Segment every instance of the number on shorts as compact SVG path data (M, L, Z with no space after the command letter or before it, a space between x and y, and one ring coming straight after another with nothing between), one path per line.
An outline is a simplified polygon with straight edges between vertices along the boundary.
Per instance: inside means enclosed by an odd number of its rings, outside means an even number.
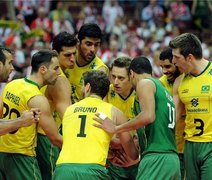
M173 129L175 126L175 108L170 105L172 104L168 103L167 104L169 111L169 121L170 123L168 125L169 128Z
M86 137L85 131L86 119L86 115L79 115L79 117L81 120L80 127L80 131L77 135L77 137Z

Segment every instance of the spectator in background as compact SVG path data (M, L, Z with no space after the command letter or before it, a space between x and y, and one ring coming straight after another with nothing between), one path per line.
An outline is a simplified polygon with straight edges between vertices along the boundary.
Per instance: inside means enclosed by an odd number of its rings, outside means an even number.
M37 3L36 5L36 0L15 0L14 3L15 9L17 14L21 14L23 15L27 25L30 26L30 25L32 21L35 17L35 11L36 7Z
M103 55L102 53L102 57L101 57L103 62L109 67L110 67L110 66L116 58L123 56L126 56L126 54L122 53L119 49L119 44L117 40L115 39L111 39L109 43L109 49L111 50L106 51Z
M111 30L111 36L114 35L116 35L118 39L118 42L120 50L123 50L124 46L126 42L126 35L127 27L123 20L123 17L118 16L115 21L114 25Z
M89 2L89 0L86 4L86 5L83 9L83 10L85 14L85 23L96 23L96 17L98 13L98 12L94 3L95 2Z
M193 0L192 3L192 7L191 12L194 18L194 23L201 31L204 27L205 30L205 28L209 28L211 24L211 16L208 15L211 14L212 10L212 2L209 0L203 0L205 1L201 0L202 1L198 0Z
M73 20L72 16L68 10L67 10L65 6L65 2L61 0L58 1L58 2L55 10L50 11L49 15L49 19L50 18L52 22L55 21L59 21L61 15L63 15L64 18L69 21L73 24Z
M153 59L152 63L153 77L160 78L162 75L162 73L159 61L160 50L156 49L158 50L153 51L152 58L153 56L152 61Z
M115 23L115 21L118 16L123 17L124 15L123 8L118 4L117 0L105 0L103 7L102 14L103 17L106 23L106 33L110 33L112 28Z
M154 31L156 27L156 23L157 23L159 17L164 16L164 12L162 7L157 4L157 0L150 0L148 5L145 7L143 9L141 13L141 20L146 21L147 21L150 28L150 30Z
M66 19L65 19L64 15L62 15L59 17L59 21L55 20L54 22L53 20L53 27L52 32L53 30L53 35L55 36L61 32L65 31L66 32L71 33L69 34L74 34L75 31L74 28L70 22L71 21L69 21Z
M137 26L136 31L137 35L141 38L145 40L146 39L150 37L151 36L151 32L149 28L148 22L146 21L141 20L140 22L140 26Z
M185 29L190 27L192 18L190 10L188 6L181 0L176 0L176 2L172 2L169 7L168 10L168 19L173 27L173 25L180 27L178 28L186 30Z
M44 32L44 41L49 42L51 42L52 25L52 21L47 17L47 13L44 7L39 7L38 10L38 17L34 20L32 22L30 26L31 29L39 29L39 28L43 30Z

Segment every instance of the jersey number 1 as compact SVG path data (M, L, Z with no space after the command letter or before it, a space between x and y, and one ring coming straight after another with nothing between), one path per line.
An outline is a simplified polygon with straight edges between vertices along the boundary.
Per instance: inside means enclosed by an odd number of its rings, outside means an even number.
M81 119L80 127L80 131L77 135L77 137L86 137L85 131L86 119L86 115L81 115L77 116Z

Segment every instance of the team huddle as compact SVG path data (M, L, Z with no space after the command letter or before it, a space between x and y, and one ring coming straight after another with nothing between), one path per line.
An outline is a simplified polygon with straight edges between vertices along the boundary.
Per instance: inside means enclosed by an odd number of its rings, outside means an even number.
M193 33L184 33L171 40L168 47L160 53L159 62L164 75L159 79L153 77L151 64L147 57L141 56L132 58L128 57L120 57L114 60L109 68L96 55L101 43L102 33L98 25L91 23L82 25L76 37L66 32L61 32L52 39L52 50L40 50L31 57L31 74L25 78L12 80L5 86L1 95L0 106L0 163L0 179L5 180L23 179L50 180L78 180L110 180L143 180L148 179L171 180L186 179L190 180L207 179L212 179L212 113L210 109L212 105L212 93L210 86L212 79L212 66L211 62L203 58L200 40ZM1 46L0 51L0 82L6 82L13 68L12 63L12 52L8 48Z

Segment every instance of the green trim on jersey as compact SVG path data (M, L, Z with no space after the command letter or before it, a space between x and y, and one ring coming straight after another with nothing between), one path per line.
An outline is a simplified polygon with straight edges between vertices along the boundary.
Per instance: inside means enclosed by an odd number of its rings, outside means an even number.
M28 80L26 76L24 79L25 81L38 87L38 89L40 89L39 85L35 82L29 79Z

